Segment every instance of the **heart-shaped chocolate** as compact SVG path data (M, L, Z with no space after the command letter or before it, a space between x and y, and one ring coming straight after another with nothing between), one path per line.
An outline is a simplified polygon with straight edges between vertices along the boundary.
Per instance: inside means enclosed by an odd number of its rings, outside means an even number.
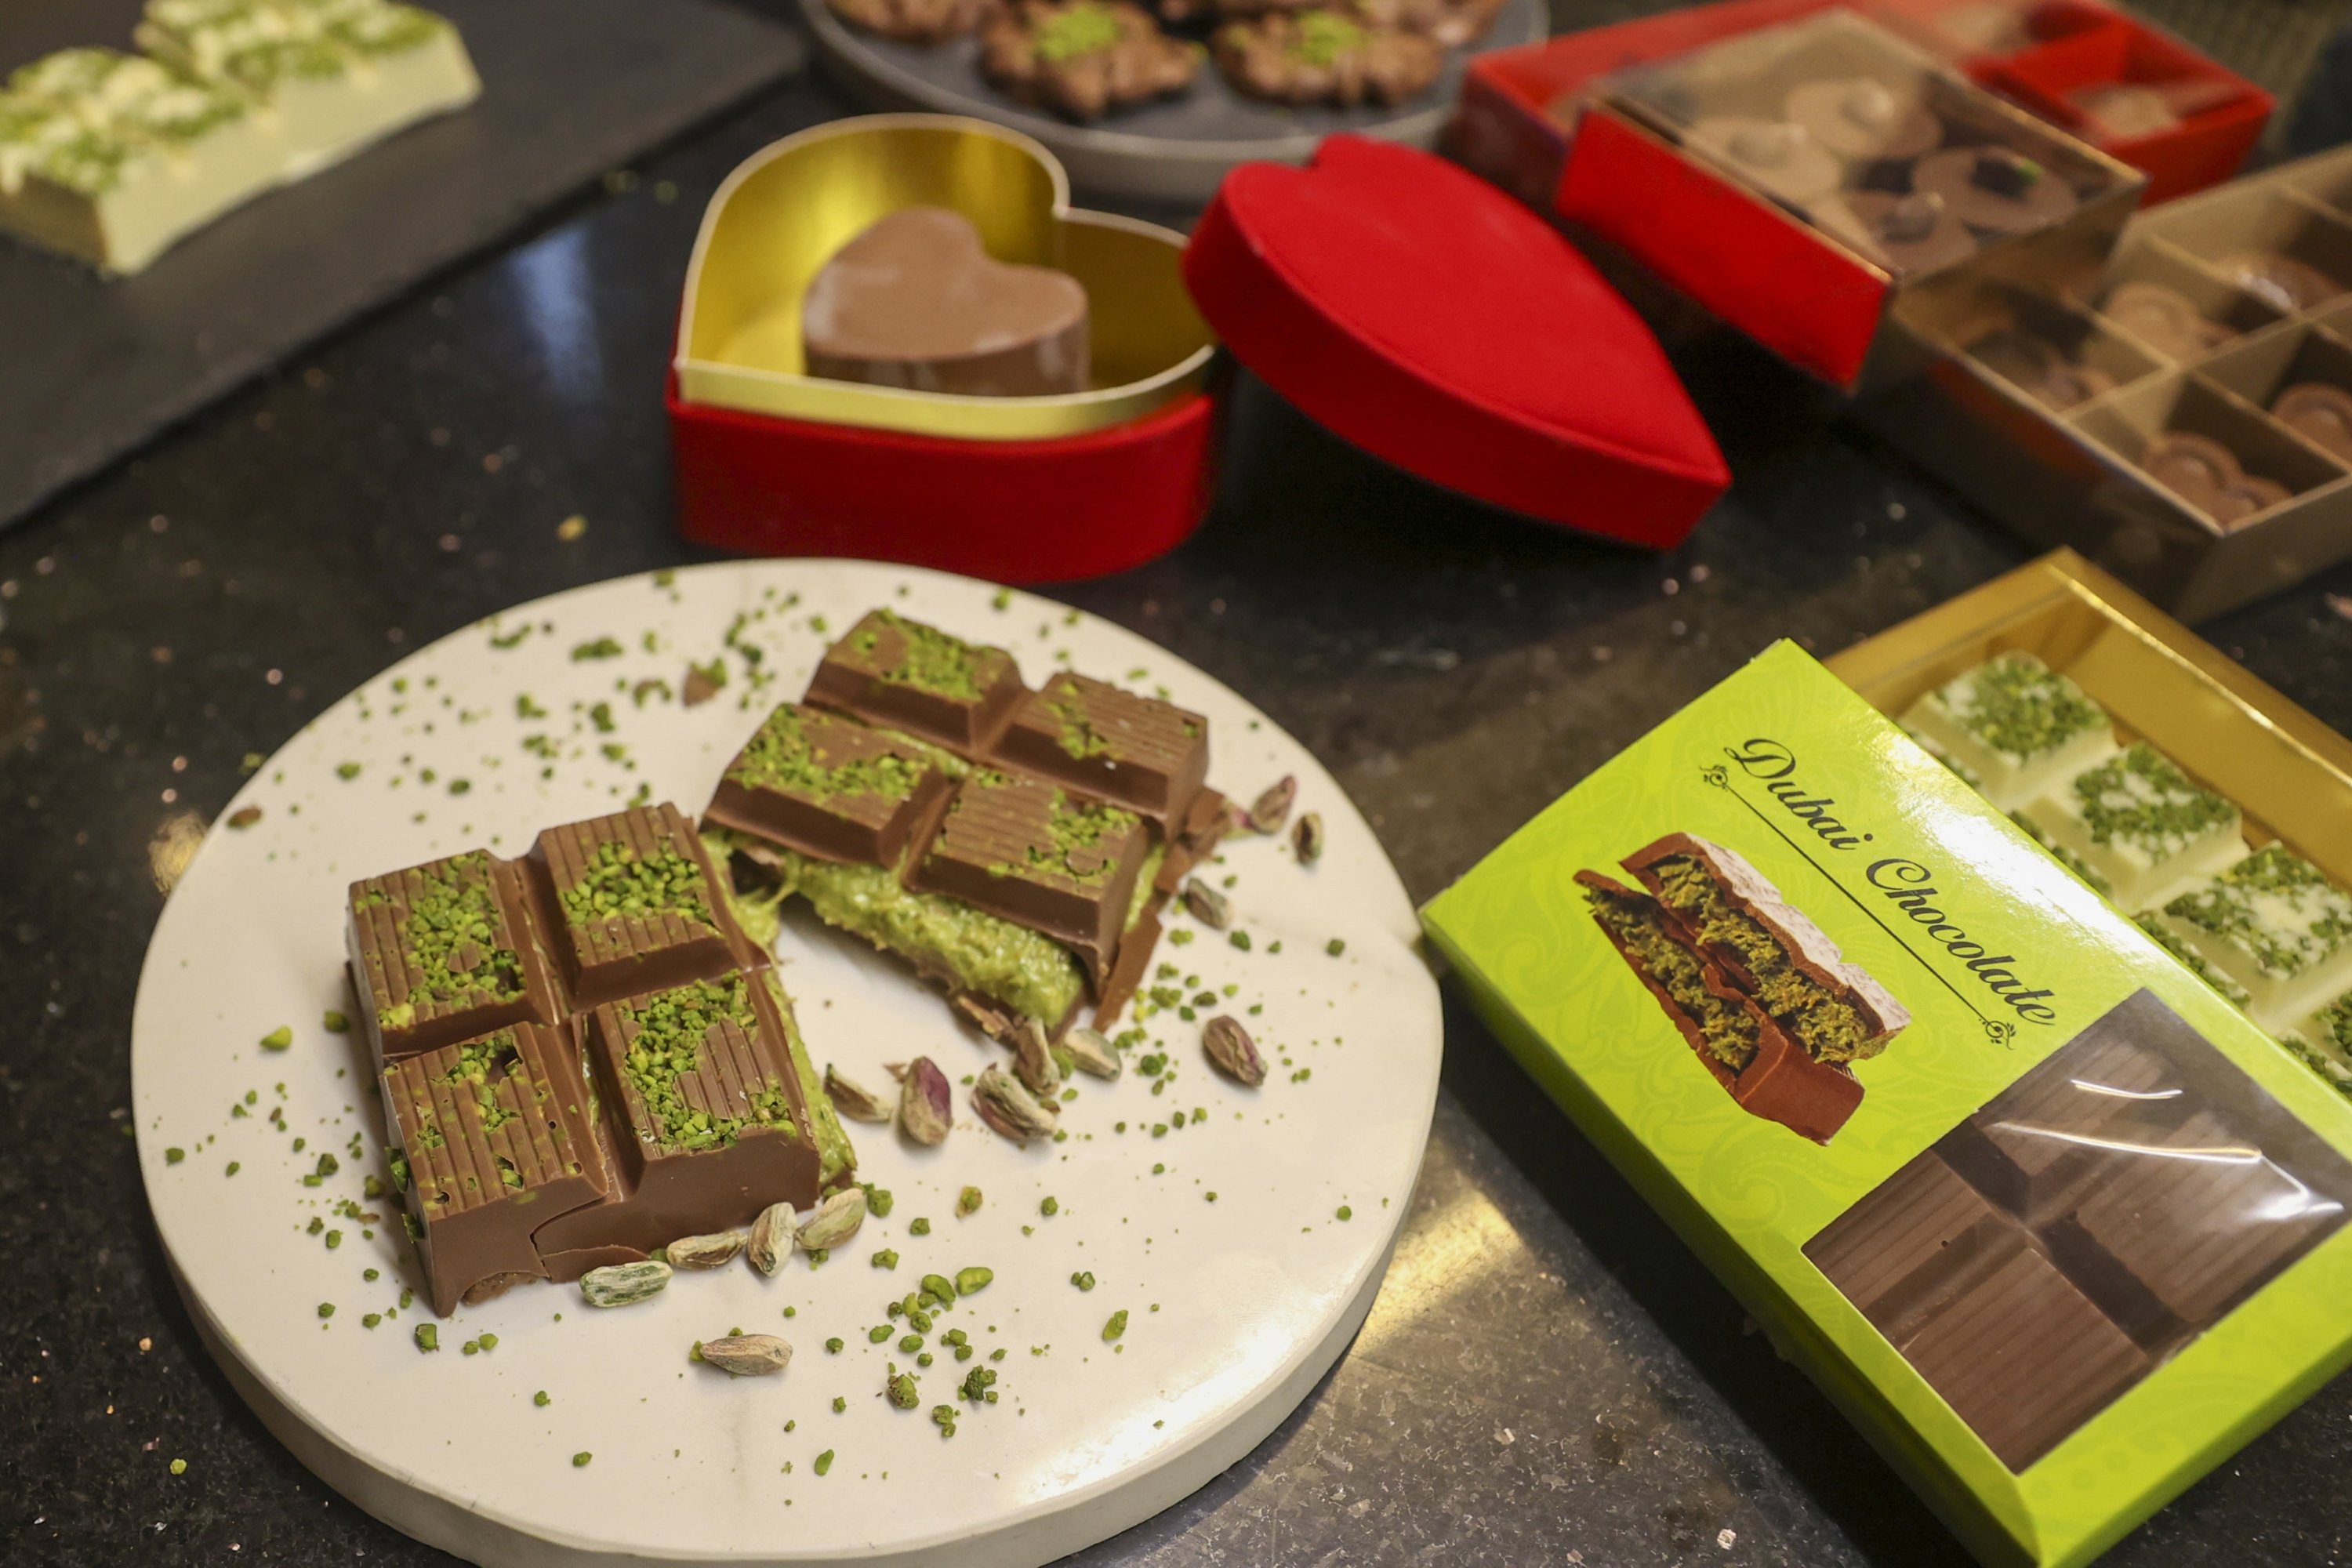
M810 374L838 380L965 395L1033 396L1083 393L1088 384L1088 308L1085 289L1066 272L1001 262L987 255L972 220L950 209L915 205L887 214L845 244L818 270L803 298L802 319L805 363Z

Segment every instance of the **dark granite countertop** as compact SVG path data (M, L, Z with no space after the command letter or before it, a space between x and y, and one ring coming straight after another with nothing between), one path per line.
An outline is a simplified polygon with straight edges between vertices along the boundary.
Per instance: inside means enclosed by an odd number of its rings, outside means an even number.
M0 1557L12 1563L443 1562L328 1492L261 1429L205 1357L174 1294L143 1205L126 1121L131 993L159 906L150 845L208 820L236 786L243 754L271 750L340 694L404 652L502 605L594 579L693 558L673 535L659 384L687 252L704 199L742 154L843 107L821 86L791 86L250 388L0 541ZM2031 556L1861 437L1821 421L1786 374L1740 343L1709 339L1682 366L1730 452L1738 484L1681 550L1662 557L1587 542L1439 494L1339 445L1244 380L1220 508L1194 542L1150 568L1066 590L1069 600L1157 638L1259 703L1318 752L1372 818L1416 898L1426 897L1607 756L1780 635L1827 654ZM1955 1542L1475 1024L1455 1010L1429 1160L1385 1289L1353 1350L1271 1440L1192 1500L1081 1556L1097 1563L1936 1564L1965 1562ZM2224 1465L2116 1551L2118 1564L2331 1563L2347 1551L2336 1472L2352 1459L2352 1384L2338 1383ZM2352 630L2323 596L2352 586L2344 571L2203 628L2221 647L2333 724L2352 726Z

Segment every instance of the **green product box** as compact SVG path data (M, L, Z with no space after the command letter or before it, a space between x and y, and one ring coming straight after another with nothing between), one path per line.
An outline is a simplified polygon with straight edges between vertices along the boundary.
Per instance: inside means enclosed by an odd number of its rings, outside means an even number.
M1594 773L1423 909L1423 921L1486 1021L1531 1073L1984 1561L2052 1567L2084 1563L2352 1360L2352 1107L1842 682L1790 644L1780 643Z

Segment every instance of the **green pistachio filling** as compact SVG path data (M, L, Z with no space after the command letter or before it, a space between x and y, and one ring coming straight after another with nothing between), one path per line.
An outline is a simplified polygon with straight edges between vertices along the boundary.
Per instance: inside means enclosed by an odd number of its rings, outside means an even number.
M1363 27L1333 11L1311 11L1299 18L1297 35L1288 52L1303 62L1319 68L1329 68L1341 56L1362 48L1367 38Z
M2250 994L2233 980L2217 969L2165 927L2155 911L2146 911L2136 917L2136 923L2171 955L2231 1004L2242 1009L2251 1002Z
M806 717L789 704L775 709L729 769L727 779L746 788L772 790L823 800L851 796L901 798L914 791L926 771L920 761L887 754L859 757L829 766L818 758Z
M829 1188L856 1167L855 1151L798 1030L790 1000L772 973L765 978L785 1025L786 1045L814 1131L819 1161L819 1185Z
M1036 58L1049 63L1058 63L1108 48L1118 43L1121 36L1118 18L1108 8L1087 0L1080 0L1055 16L1037 30L1034 46Z
M632 846L616 839L600 844L578 880L560 895L568 922L578 928L606 920L670 914L710 927L715 923L704 893L704 879L700 866L665 841L651 858L641 858Z
M2136 848L2151 861L2161 862L2219 831L2234 831L2240 817L2236 808L2224 797L2197 786L2168 759L2144 742L2136 742L2122 752L2075 778L2070 787L2077 808L2094 844L2118 844Z
M748 982L739 973L719 982L699 982L614 1006L625 1026L632 1025L623 1068L655 1124L647 1135L664 1151L674 1152L719 1148L733 1144L746 1130L763 1126L794 1136L798 1131L788 1094L781 1083L766 1082L750 1091L748 1114L724 1115L696 1109L683 1092L681 1081L698 1073L709 1031L730 1021L750 1034L761 1026L750 999Z
M905 618L887 609L877 609L872 617L900 635L905 649L898 665L877 671L882 679L938 696L962 700L975 700L983 694L979 677L981 649L934 627ZM852 643L856 651L871 658L879 644L879 632L869 628L856 633ZM1100 11L1100 7L1082 5L1079 9Z
M1661 879L1664 900L1685 919L1703 943L1720 944L1738 953L1756 982L1757 995L1763 1006L1817 1060L1843 1063L1874 1057L1885 1048L1858 1008L1801 971L1769 930L1736 906L1706 867L1692 858L1677 856L1659 861L1654 868Z
M2031 654L2012 649L1948 683L1936 696L1959 724L1993 750L2018 761L2052 752L2084 733L2107 725L2106 713L2071 679L2050 669Z
M393 1004L381 976L370 976L381 1024L398 1028L414 1023L418 995L443 1005L486 996L494 1003L510 1002L524 994L525 984L520 953L498 941L500 913L491 883L489 857L484 851L469 851L449 858L425 875L423 888L412 898L402 932L411 1000ZM391 901L383 890L372 890L358 900L362 908L380 907Z
M1701 960L1680 942L1668 935L1648 901L1600 889L1587 889L1585 894L1597 920L1629 949L1686 1016L1697 1023L1708 1053L1731 1069L1745 1068L1758 1048L1759 1027L1748 1013L1708 990Z
M2245 951L2266 973L2292 978L2335 952L2352 938L2352 899L2333 886L2316 868L2273 842L2166 905L2163 913Z

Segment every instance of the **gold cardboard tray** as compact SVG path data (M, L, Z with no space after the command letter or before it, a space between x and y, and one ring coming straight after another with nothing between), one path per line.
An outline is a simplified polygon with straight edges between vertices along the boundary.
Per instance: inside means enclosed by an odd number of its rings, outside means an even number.
M2022 647L2073 679L2112 714L2123 740L2147 740L2199 782L2239 805L2252 845L2281 839L2342 885L2352 885L2352 743L2072 549L2060 549L1828 658L1827 667L1884 713L1897 715L1921 695L1999 652Z
M1997 281L1941 294L1933 311L1909 311L1902 322L1933 368L1855 409L1862 420L2020 533L2044 543L2074 545L2184 619L2200 620L2275 592L2352 555L2352 463L2276 422L2266 410L2284 387L2312 379L2352 388L2352 292L2305 310L2286 311L2237 286L2220 266L2236 251L2283 250L2352 287L2352 149L2338 149L2148 210L2128 226L2101 288L2073 296L2056 279ZM2284 483L2291 498L2227 528L2147 477L2136 464L2150 438L2172 429L2220 438L2251 471ZM2044 406L1969 351L2010 327L2022 327L2116 378L2114 388L2059 412ZM2172 287L2238 334L2226 342L2179 359L2098 313L2113 289L2137 279Z
M1184 288L1180 268L1183 236L1138 220L1070 208L1067 177L1052 154L1027 136L982 121L951 116L907 114L856 118L814 128L766 147L730 174L709 205L688 268L675 363L682 399L761 414L969 439L1030 440L1076 435L1131 422L1202 387L1216 343ZM841 246L887 212L916 205L951 207L972 219L989 253L999 260L1057 268L1076 276L1089 298L1094 388L1083 394L1032 397L984 397L887 388L804 375L800 331L801 300L812 278Z

